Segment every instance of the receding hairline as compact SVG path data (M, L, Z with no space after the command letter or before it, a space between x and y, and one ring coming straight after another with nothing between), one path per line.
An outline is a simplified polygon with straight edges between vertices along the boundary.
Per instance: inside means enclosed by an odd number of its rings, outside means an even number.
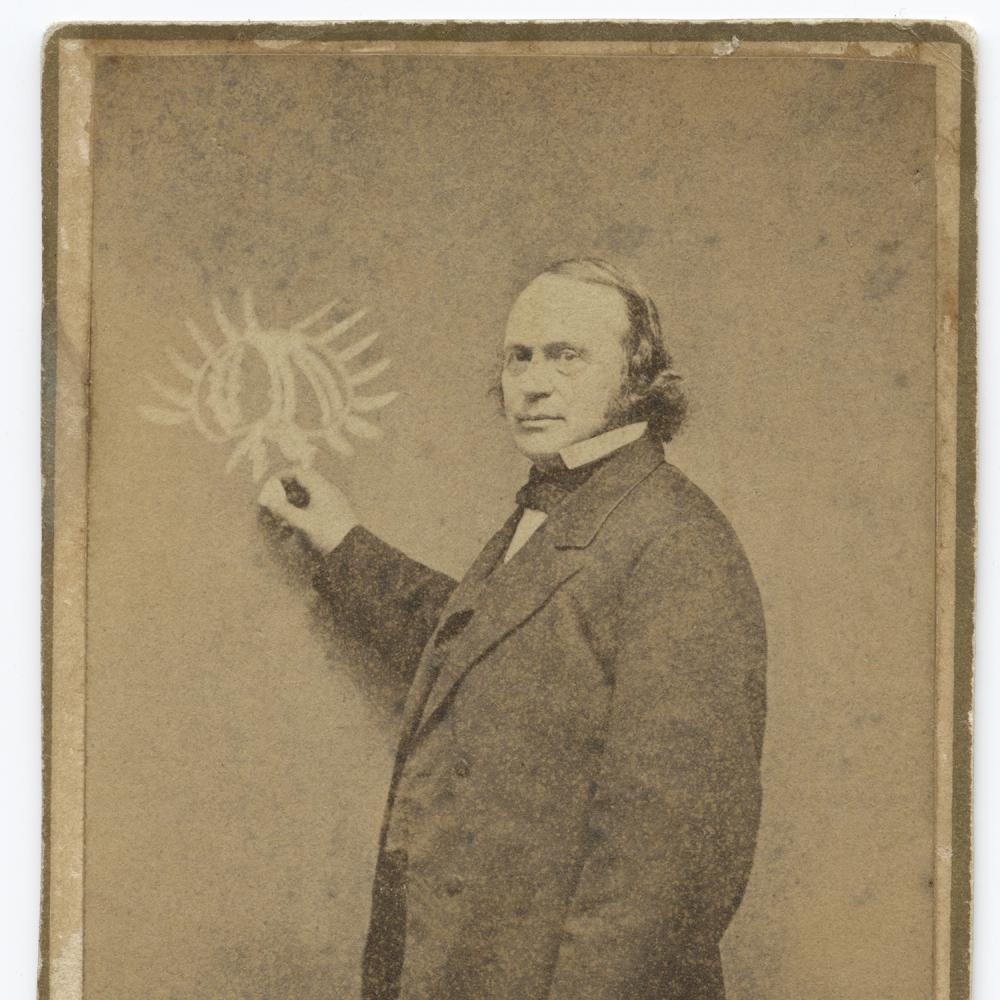
M655 305L647 292L633 276L606 259L594 256L581 256L561 259L549 263L530 280L518 294L516 301L540 281L547 278L558 278L584 285L611 290L625 306L627 322L630 328L635 324L636 314L645 314L659 333L659 322Z
M646 298L646 292L632 276L606 259L597 257L577 257L562 259L549 263L537 276L549 275L569 278L585 283L609 287L614 289L624 296Z
M619 288L608 282L593 280L580 276L553 272L546 270L538 274L523 287L515 299L508 315L508 323L517 310L519 305L532 290L557 283L563 286L571 284L599 290L604 288L607 292L598 294L609 305L613 300L606 293L612 293L620 306L620 319L624 326L621 336L627 335L631 322L628 301Z

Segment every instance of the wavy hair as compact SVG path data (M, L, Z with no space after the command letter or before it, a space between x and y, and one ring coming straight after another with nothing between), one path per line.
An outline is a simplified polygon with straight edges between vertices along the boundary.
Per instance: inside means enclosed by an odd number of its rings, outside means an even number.
M680 384L682 377L672 370L673 361L666 348L656 305L633 281L614 265L597 257L579 257L555 261L544 268L538 276L550 274L614 289L622 298L627 309L628 329L623 343L624 355L622 387L608 414L610 426L616 426L646 420L651 432L663 442L668 442L679 432L687 416L687 401ZM493 391L503 405L503 396L498 375Z

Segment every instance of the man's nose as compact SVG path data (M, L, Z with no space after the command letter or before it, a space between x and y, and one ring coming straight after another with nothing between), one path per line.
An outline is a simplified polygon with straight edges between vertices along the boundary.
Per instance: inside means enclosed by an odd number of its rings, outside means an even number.
M519 387L526 395L535 397L549 395L553 390L553 375L550 364L544 359L532 359L519 379Z

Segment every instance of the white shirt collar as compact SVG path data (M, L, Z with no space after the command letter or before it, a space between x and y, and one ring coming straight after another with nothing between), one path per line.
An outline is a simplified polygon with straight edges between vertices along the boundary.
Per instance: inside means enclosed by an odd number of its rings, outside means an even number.
M628 424L596 435L568 446L560 451L560 456L568 469L574 469L593 462L638 439L647 430L647 423L643 421Z

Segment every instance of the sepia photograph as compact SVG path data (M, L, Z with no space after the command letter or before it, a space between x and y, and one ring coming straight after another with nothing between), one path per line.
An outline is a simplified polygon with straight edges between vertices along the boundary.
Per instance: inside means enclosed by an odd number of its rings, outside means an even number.
M44 64L43 591L45 826L41 1000L960 1000L968 999L976 337L975 62L971 29L946 22L609 22L64 25L49 33Z

